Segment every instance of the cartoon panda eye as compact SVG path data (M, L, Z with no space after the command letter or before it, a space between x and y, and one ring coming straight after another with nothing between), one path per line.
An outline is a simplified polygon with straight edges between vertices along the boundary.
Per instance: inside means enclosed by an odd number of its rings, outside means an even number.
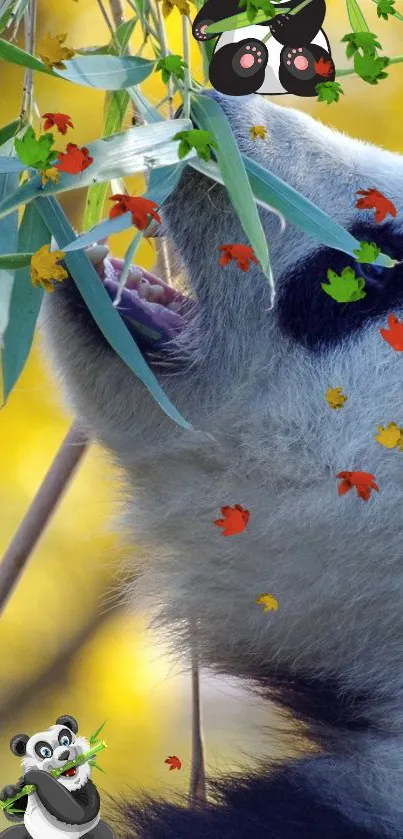
M42 741L35 744L35 751L38 756L43 759L47 759L52 757L53 753L53 748L47 743Z
M73 734L66 729L64 729L59 733L58 740L59 744L63 746L68 746L72 743L73 735Z

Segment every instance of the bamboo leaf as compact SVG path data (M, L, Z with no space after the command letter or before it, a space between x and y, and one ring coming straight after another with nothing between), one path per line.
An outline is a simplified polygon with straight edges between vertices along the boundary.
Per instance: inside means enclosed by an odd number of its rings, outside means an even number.
M353 251L361 246L359 242L346 230L318 207L279 178L246 155L242 155L246 171L255 197L264 201L277 209L287 220L296 225L323 244L354 256ZM375 264L392 267L394 263L388 255L382 254L376 259Z
M16 46L0 38L0 59L10 63L16 64L88 87L106 90L116 90L139 84L150 75L155 65L155 61L129 56L97 55L80 56L64 62L65 70L53 70L47 67L43 62Z
M191 99L192 103L191 108L198 126L203 129L211 131L219 147L215 152L225 186L243 229L272 288L274 288L267 243L258 213L257 207L239 150L227 119L219 104L212 99L202 95L193 94Z
M166 414L180 426L187 429L192 427L181 415L167 397L119 315L113 306L93 266L85 253L79 252L66 253L65 260L68 268L76 284L96 323L110 345L134 374L141 380L155 400ZM53 198L42 198L37 204L39 211L61 249L66 251L66 244L74 239L74 232L57 200Z
M10 246L15 249L17 245L18 214L13 212L0 226L0 346L3 346L3 340L9 322L10 314L10 304L15 275L14 267L2 261L2 256ZM13 191L18 181L17 175L13 174L0 176L0 197L6 195L8 191Z
M5 402L23 370L31 348L36 324L43 296L43 289L34 287L31 280L30 271L28 266L19 271L15 279L11 296L9 322L4 337L4 348L2 354L3 392L3 398ZM50 235L45 224L38 213L36 205L32 204L26 207L19 231L18 240L18 251L24 253L37 251L41 246L50 242ZM2 220L1 227L6 223Z
M30 265L31 260L33 253L8 253L4 254L0 253L0 269L6 269L15 270ZM10 241L8 240L7 244L9 245Z
M96 741L98 737L98 736L103 729L107 721L106 718L103 722L93 734L91 734L90 739L90 745L92 746Z
M15 136L18 130L21 125L21 120L17 119L4 126L0 130L0 147L10 139Z
M349 19L353 32L369 32L370 30L358 3L357 0L346 0L347 6L347 11Z

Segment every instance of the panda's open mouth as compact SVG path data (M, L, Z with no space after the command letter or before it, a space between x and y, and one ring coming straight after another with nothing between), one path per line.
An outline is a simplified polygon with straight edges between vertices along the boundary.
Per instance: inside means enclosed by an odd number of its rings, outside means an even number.
M77 768L75 767L73 767L62 773L63 778L64 777L75 777L77 773Z
M195 306L195 302L174 289L153 274L138 266L132 265L128 277L116 308L131 333L140 347L145 350L160 349L177 335L184 328ZM119 283L125 261L108 255L107 248L102 245L96 245L86 251L113 302L117 299Z

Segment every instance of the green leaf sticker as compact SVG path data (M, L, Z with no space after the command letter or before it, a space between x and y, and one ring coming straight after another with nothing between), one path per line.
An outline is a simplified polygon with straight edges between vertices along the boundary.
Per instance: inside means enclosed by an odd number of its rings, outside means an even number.
M322 289L333 299L340 303L354 302L367 296L364 290L365 284L365 280L356 276L354 270L350 267L345 267L340 275L330 269L327 273L329 284L321 284Z

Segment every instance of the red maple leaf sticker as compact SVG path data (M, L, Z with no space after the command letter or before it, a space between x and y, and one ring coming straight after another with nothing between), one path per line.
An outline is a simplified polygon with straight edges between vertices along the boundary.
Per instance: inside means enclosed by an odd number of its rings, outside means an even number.
M367 472L355 471L342 471L335 476L339 479L342 479L338 489L338 494L343 495L355 487L357 492L357 495L365 501L368 501L371 495L372 490L379 492L379 488L375 481L375 476Z
M77 174L83 171L93 163L93 159L89 154L87 147L78 148L77 144L67 143L66 152L59 152L59 160L54 165L58 170L69 174Z
M396 316L392 314L388 314L388 328L380 328L379 331L382 337L397 351L403 351L403 322L398 320Z
M371 188L366 190L359 190L355 193L358 195L362 195L364 197L358 199L355 205L356 209L375 209L375 222L379 224L389 215L396 217L397 213L397 210L394 204L383 194L375 188Z
M249 511L238 504L235 504L234 507L224 506L221 509L222 519L218 519L214 521L214 525L224 528L221 535L228 536L238 534L244 531L248 523L250 516Z
M158 206L156 202L146 198L120 194L116 194L111 196L110 200L117 202L114 207L110 210L109 216L111 219L124 214L129 211L132 213L132 224L140 230L145 230L150 222L151 217L160 224L161 219L157 212Z
M239 268L245 272L249 270L251 261L257 264L258 262L253 250L252 247L241 244L227 244L219 246L221 253L219 263L221 266L225 266L233 260L236 260Z
M165 761L165 763L170 765L170 771L174 770L175 769L181 769L182 763L178 757L176 756L169 756Z
M326 60L322 57L320 57L319 60L314 62L314 67L316 74L326 78L331 74L334 68L333 62L330 60Z
M45 119L44 128L45 132L46 131L55 126L61 134L65 135L68 128L75 128L71 120L71 117L65 114L59 113L46 113L41 116Z

